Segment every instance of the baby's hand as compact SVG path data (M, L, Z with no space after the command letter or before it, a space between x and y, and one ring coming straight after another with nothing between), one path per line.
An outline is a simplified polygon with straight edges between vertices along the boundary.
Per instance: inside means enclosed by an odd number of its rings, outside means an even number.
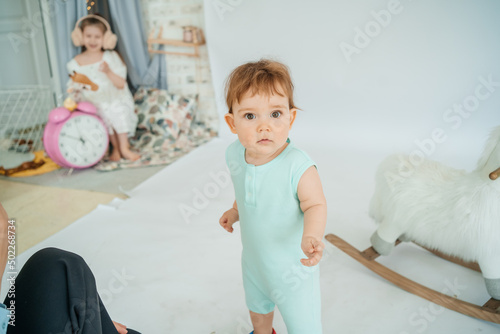
M103 61L99 67L99 70L105 73L106 75L110 70L109 66L106 61Z
M233 228L232 225L239 220L239 215L237 210L233 208L231 208L231 209L225 212L222 216L219 221L220 225L226 230L231 233L233 232Z
M300 259L301 263L305 266L313 266L319 263L322 257L324 248L324 243L316 238L311 236L304 236L302 239L301 247L304 253L308 258L306 259Z

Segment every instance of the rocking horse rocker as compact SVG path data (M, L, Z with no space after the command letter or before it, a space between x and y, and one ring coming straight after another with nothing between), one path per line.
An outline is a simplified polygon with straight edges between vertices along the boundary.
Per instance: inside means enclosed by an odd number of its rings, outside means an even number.
M361 252L340 238L332 234L326 236L327 240L374 272L403 289L442 306L469 316L500 324L500 181L495 181L500 175L500 125L492 131L475 170L469 173L445 166L437 162L424 160L411 170L409 157L399 155L391 156L381 163L377 172L375 192L370 204L370 215L379 225L377 231L371 236L371 247ZM487 290L492 298L481 307L452 297L430 289L400 275L375 261L379 255L388 255L394 247L402 241L413 241L418 245L448 260L475 270L482 272Z

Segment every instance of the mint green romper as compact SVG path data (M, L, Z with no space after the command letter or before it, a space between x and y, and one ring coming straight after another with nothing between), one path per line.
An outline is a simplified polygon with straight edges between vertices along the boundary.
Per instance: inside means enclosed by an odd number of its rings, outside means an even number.
M302 265L299 260L306 257L301 248L304 220L297 193L298 183L303 173L311 166L316 165L304 152L295 148L288 138L288 145L275 159L263 165L257 166L245 163L245 149L237 139L226 149L226 159L232 178L239 215L243 248L242 255L242 271L247 307L255 313L266 314L272 311L277 306L285 322L289 334L322 334L321 307L318 266L308 267Z

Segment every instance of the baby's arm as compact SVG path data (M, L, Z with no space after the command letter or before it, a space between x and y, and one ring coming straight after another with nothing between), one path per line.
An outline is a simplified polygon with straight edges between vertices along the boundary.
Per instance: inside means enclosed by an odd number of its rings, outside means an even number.
M226 230L231 233L233 232L233 228L232 225L239 220L239 215L236 200L235 200L232 208L225 212L222 216L219 221L220 225Z
M324 233L327 215L327 207L326 202L318 172L313 165L305 171L300 180L298 186L298 195L301 209L304 213L304 229L301 246L304 253L309 259L301 259L301 263L306 266L313 266L319 263L323 253L324 245L322 241Z
M103 61L101 65L100 66L100 70L106 74L116 88L120 89L124 88L126 83L126 79L121 77L113 72L110 68L106 61Z

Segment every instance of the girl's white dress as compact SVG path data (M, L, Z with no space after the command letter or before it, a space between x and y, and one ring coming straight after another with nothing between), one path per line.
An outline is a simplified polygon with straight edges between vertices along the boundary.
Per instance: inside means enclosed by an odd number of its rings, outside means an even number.
M98 86L97 90L91 90L89 86L81 91L82 96L80 100L92 102L96 107L99 115L103 120L107 127L110 134L117 133L126 133L130 136L134 135L138 119L134 111L134 103L132 95L126 83L123 89L116 88L104 72L100 71L99 68L102 62L106 61L111 71L122 78L126 78L127 72L126 67L118 54L114 51L104 51L102 60L96 63L85 65L79 65L74 58L68 62L67 67L70 76L75 72L87 76L94 84ZM67 86L73 85L73 82L71 78Z

